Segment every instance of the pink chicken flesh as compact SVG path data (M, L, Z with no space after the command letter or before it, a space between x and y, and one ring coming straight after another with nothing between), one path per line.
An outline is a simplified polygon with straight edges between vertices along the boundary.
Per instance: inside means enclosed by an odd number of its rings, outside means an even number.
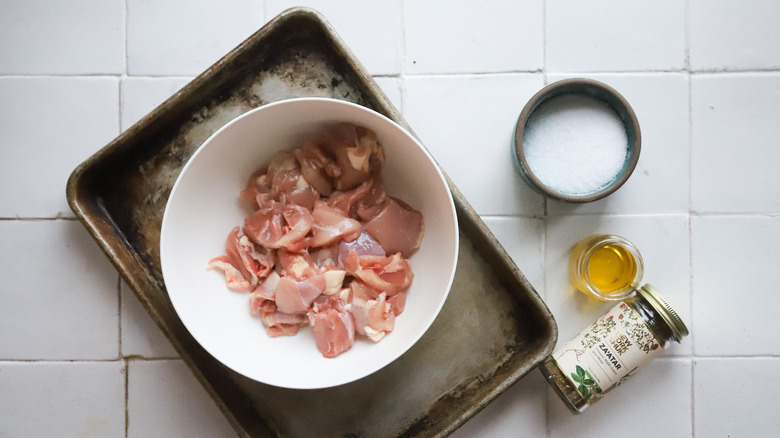
M398 316L405 310L407 292L414 278L409 258L421 245L425 227L422 213L400 200L386 194L380 177L385 160L384 149L373 131L350 124L338 124L290 152L279 153L250 177L245 188L239 195L253 210L242 225L232 229L226 241L225 253L209 261L207 268L222 271L229 290L249 292L250 312L260 319L271 337L296 335L304 326L311 326L316 347L325 358L333 358L351 349L357 336L376 343L393 331Z

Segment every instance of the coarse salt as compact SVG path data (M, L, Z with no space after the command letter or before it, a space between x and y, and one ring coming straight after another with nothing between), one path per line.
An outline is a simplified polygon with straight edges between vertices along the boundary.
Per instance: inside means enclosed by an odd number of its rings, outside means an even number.
M612 182L624 167L628 150L628 140L624 124L617 114L608 104L586 95L566 95L553 98L541 104L529 117L524 130L523 143L525 157L529 168L542 183L553 190L570 195L582 195L596 192Z

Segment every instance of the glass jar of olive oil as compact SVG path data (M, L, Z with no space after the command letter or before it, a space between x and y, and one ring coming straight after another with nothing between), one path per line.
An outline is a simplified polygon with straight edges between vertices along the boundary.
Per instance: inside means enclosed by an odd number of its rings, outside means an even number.
M672 339L679 343L689 332L680 317L651 285L645 284L632 296L619 303L608 312L542 363L539 368L554 390L572 412L580 413L610 391L623 383L642 366L661 353Z
M603 234L598 234L584 238L575 245L571 253L569 264L570 277L573 285L580 291L590 296L604 301L621 300L632 294L639 285L643 274L644 265L641 255L636 247L628 240L620 236Z

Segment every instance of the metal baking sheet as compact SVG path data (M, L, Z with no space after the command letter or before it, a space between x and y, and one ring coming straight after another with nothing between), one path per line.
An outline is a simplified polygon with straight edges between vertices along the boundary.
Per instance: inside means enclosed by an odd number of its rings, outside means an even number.
M409 129L402 117L322 16L309 8L292 8L279 15L160 106L74 170L68 182L67 197L71 208L137 295L140 301L241 436L271 437L292 436L346 437L447 436L550 354L557 338L557 326L545 304L450 180L460 225L461 243L456 275L449 298L436 321L420 341L398 360L364 379L339 387L315 390L292 390L265 385L236 374L219 363L194 340L178 318L167 295L160 268L159 243L162 216L170 190L186 161L210 134L241 113L276 100L302 96L323 96L351 101L376 110Z

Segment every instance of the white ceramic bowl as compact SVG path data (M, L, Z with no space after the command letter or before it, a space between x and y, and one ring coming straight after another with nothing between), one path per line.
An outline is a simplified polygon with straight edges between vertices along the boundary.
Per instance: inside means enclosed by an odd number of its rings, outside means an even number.
M329 387L354 381L378 370L402 355L424 334L439 312L449 292L455 270L458 250L458 230L453 201L443 176L428 153L409 133L387 118L361 106L333 99L303 98L273 103L248 112L230 122L211 136L196 152L184 168L173 188L163 218L161 234L161 264L167 290L177 313L194 338L213 356L234 371L258 381L282 387L308 389ZM276 152L295 148L333 122L350 122L374 130L385 149L386 163L382 175L387 193L403 200L424 214L425 234L420 248L410 259L415 276L408 295L405 311L397 318L395 330L377 344L358 337L352 349L333 359L323 358L316 346L309 326L292 337L268 338L260 319L250 315L248 293L228 291L221 272L206 270L207 261L224 252L225 238L234 226L242 224L246 211L237 197L250 175Z

